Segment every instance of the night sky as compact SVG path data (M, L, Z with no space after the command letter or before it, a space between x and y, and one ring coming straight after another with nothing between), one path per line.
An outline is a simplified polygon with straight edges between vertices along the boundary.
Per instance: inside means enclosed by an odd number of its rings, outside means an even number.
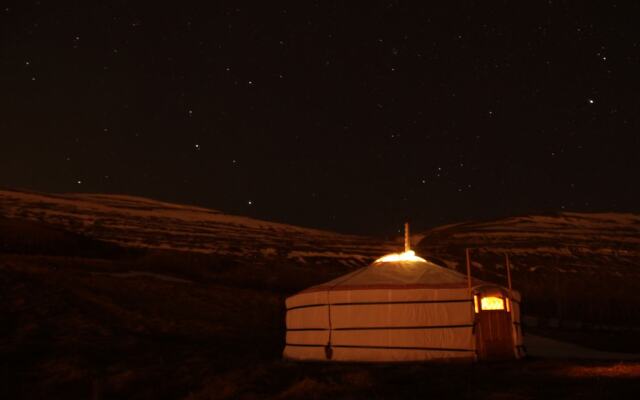
M393 234L407 218L419 229L446 223L530 213L566 211L640 211L640 1L552 2L479 1L469 2L362 2L359 7L348 1L280 2L209 1L198 5L185 2L3 1L0 14L0 186L55 192L98 192L131 194L198 205L269 220L355 233Z

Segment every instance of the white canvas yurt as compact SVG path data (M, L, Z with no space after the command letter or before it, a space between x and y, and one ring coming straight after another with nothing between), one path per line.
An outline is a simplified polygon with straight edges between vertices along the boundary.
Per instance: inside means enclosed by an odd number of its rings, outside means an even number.
M360 362L409 362L452 359L469 360L520 358L524 355L520 325L519 293L501 286L489 284L476 280L469 283L466 276L450 269L442 267L418 257L412 251L383 257L370 265L320 285L309 288L286 299L286 342L283 357L294 360Z

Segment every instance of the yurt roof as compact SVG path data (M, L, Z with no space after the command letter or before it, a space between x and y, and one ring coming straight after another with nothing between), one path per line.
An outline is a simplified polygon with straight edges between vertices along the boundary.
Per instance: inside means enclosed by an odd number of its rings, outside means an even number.
M309 288L304 291L357 289L401 287L413 288L461 288L467 286L467 277L459 272L440 266L426 260L416 260L414 261L397 261L375 262L368 266L357 270L328 282ZM486 283L473 278L473 285Z

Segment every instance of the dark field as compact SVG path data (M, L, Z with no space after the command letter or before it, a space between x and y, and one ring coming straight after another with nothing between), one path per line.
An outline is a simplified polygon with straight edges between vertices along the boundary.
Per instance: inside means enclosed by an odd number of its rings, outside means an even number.
M530 359L519 362L492 364L372 365L299 364L281 360L284 329L283 298L293 291L342 272L295 265L238 264L229 260L188 254L145 253L106 259L6 254L0 257L1 328L0 371L2 398L95 398L169 399L284 398L420 398L429 397L489 399L566 398L631 398L640 388L640 363L546 361ZM160 275L117 275L126 271L152 271Z
M640 362L630 363L528 359L517 362L486 364L338 365L288 362L281 359L284 337L284 298L296 291L347 272L354 267L254 258L243 259L148 249L129 249L37 223L0 219L0 399L151 399L360 398L458 398L493 399L566 398L633 398L640 389ZM538 328L533 332L603 350L638 352L637 333L564 331ZM538 309L542 315L554 316L558 308L553 302L550 307ZM586 297L592 306L599 304L596 298ZM522 306L527 314L527 297Z

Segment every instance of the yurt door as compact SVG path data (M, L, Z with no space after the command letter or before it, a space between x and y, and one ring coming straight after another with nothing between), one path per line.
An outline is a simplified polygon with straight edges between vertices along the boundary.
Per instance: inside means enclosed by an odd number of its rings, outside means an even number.
M476 336L478 356L480 360L502 360L514 358L514 348L512 332L512 325L510 309L506 299L492 296L484 297L480 295L475 295L474 300L475 311L477 315Z

